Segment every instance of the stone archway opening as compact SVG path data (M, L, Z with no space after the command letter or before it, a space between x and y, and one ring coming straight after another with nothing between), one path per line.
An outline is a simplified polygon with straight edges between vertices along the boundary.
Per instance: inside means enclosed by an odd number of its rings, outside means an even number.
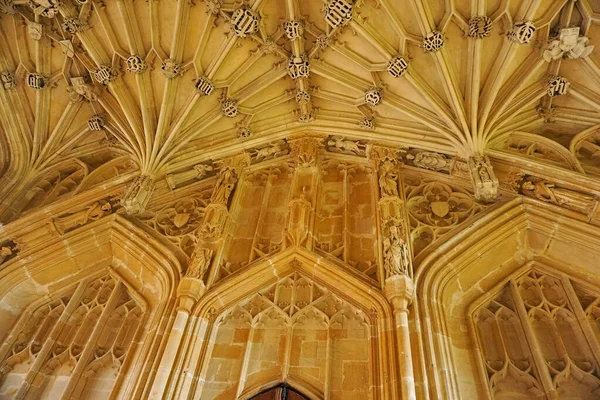
M283 383L273 387L269 388L249 398L248 400L309 400L309 398L293 388L284 383Z

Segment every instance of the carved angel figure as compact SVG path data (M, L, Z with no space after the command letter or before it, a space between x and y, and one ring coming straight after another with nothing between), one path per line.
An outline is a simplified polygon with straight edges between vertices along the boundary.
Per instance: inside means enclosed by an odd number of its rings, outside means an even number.
M68 231L80 226L84 225L89 222L97 220L112 212L112 206L110 202L102 200L92 204L81 211L63 217L55 218L53 222L55 228L61 235Z
M592 196L590 196L570 190L556 187L555 185L546 181L541 180L537 181L524 181L521 186L523 194L529 197L536 198L542 201L546 202L579 212L587 215L593 208L595 200Z
M286 153L286 150L282 148L281 143L275 143L273 145L256 150L253 156L254 156L255 161L260 162L266 159L271 158L277 157Z
M410 260L408 248L402 237L401 228L394 222L389 225L387 237L384 240L384 265L386 272L386 277L397 275L408 275Z
M222 170L220 174L216 183L215 188L211 197L211 203L226 204L228 200L230 195L234 188L237 180L234 172L231 168L227 168Z
M594 46L588 44L589 38L583 36L579 36L579 26L574 28L564 28L560 30L559 36L548 42L543 54L544 59L548 62L564 58L574 59L587 57L593 50Z
M398 191L398 175L395 164L391 161L387 160L381 163L380 169L379 184L381 192L381 197L394 196L399 196Z

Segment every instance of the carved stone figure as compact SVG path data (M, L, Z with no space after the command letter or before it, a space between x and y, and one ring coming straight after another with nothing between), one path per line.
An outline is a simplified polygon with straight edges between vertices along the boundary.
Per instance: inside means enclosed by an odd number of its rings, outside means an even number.
M57 15L60 4L59 0L32 0L27 3L33 11L35 15L40 15L49 18L53 18Z
M254 162L260 162L269 159L278 157L284 155L288 153L288 149L284 147L286 142L281 141L262 148L251 151L251 156Z
M230 195L234 188L237 181L237 177L235 171L230 168L226 168L220 172L212 195L210 200L212 204L213 203L222 204L226 205L228 201Z
M410 265L410 257L408 247L403 237L403 230L401 223L398 219L393 218L386 222L386 231L384 234L383 247L384 245L384 265L386 273L386 278L396 275L409 275Z
M166 178L167 183L171 190L175 189L179 186L189 181L194 180L200 180L206 176L208 172L212 171L213 167L209 165L203 164L196 164L189 170L177 173L166 174Z
M328 142L328 150L332 152L353 155L364 155L365 150L364 145L357 141L348 140L343 137L338 136L334 136Z
M155 184L151 177L146 175L142 175L134 180L126 194L123 198L121 202L124 209L124 212L130 215L138 214L144 211L151 197Z
M97 100L98 94L95 86L85 77L72 77L71 80L72 89L78 94L84 98L89 101L93 101Z
M80 226L82 226L90 222L98 220L106 215L112 213L113 207L110 201L102 200L97 202L96 202L82 210L63 217L58 217L53 220L53 225L57 232L62 235Z
M451 161L445 155L437 153L431 152L419 152L415 155L411 154L406 155L406 159L411 160L413 164L417 167L435 171L449 171Z
M78 18L74 17L72 18L66 18L63 23L62 25L63 29L73 35L77 34L79 32L89 29L89 25L84 21L83 21Z
M468 165L469 165L471 179L474 185L475 198L482 201L493 201L497 196L498 184L498 180L494 174L491 162L488 156L477 156L469 157Z
M29 21L27 24L27 30L29 35L33 40L38 41L42 39L43 33L43 25L39 23Z
M521 183L521 191L524 195L552 204L578 212L587 215L592 212L596 203L596 199L592 196L564 188L559 187L552 183L541 179L537 179L533 177L528 177Z
M543 53L544 59L548 62L564 58L574 59L587 57L593 50L595 46L589 45L589 38L579 35L580 27L575 27L573 28L566 28L560 29L558 37L551 38L545 47Z
M186 276L198 279L202 279L209 267L213 257L214 251L207 248L201 247L196 247L192 256L186 272Z
M385 160L380 164L379 173L379 184L381 193L381 197L392 196L398 196L398 174L397 167L395 163L389 160Z

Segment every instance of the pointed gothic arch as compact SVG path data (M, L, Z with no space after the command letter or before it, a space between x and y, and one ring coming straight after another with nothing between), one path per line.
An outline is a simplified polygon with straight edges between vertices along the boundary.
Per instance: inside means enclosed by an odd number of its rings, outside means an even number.
M416 358L421 358L421 366L427 358L437 367L426 372L423 367L416 372L420 394L424 398L434 398L440 395L445 398L492 398L481 357L487 351L478 346L477 331L473 322L473 312L483 304L492 300L499 290L515 278L536 269L597 286L600 282L598 278L597 263L600 258L600 233L598 229L570 217L568 211L559 211L552 207L525 199L516 199L497 208L482 216L462 231L430 251L423 260L415 272L417 298L414 309L414 323L421 327L423 334L413 345ZM538 346L529 341L528 346Z

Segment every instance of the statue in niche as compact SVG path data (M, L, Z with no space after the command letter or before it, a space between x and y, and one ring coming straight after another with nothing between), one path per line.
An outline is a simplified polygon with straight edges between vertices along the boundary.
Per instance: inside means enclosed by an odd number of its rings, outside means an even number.
M386 273L386 277L397 275L409 275L410 257L408 247L403 237L403 230L398 219L394 218L388 222L388 226L383 243L384 247L384 265Z
M542 180L535 180L530 178L521 184L521 190L524 195L533 198L578 212L588 215L593 208L595 201L594 197L568 189L560 188L549 182Z
M208 248L202 247L200 245L196 247L191 258L186 272L186 276L198 279L202 279L209 267L214 252Z
M113 205L108 201L104 200L100 200L87 207L83 210L74 213L63 217L55 218L53 221L53 225L56 231L62 235L63 234L80 226L87 224L88 222L95 221L109 214L113 211Z
M229 197L235 186L237 180L235 174L234 170L230 168L226 168L220 173L217 181L215 187L214 191L211 197L211 203L223 204L227 204Z
M386 160L381 163L379 174L379 184L381 192L381 196L384 197L392 196L399 197L398 188L398 175L395 163L389 160Z

